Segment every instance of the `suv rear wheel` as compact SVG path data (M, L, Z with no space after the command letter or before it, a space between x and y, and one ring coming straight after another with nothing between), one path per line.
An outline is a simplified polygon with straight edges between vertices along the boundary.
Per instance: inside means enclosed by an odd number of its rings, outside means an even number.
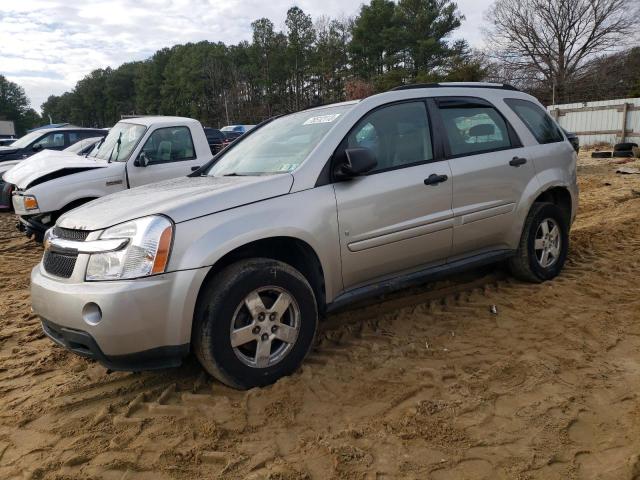
M568 220L562 210L556 205L552 203L534 203L526 219L520 243L515 256L509 260L510 269L513 275L522 280L538 283L556 277L561 271L567 256L569 243L568 228Z
M302 274L289 265L279 261L263 258L256 258L240 261L229 266L212 278L204 288L196 311L193 336L194 351L201 364L210 374L231 387L243 389L267 385L295 371L299 366L311 347L317 326L318 318L316 301L312 288Z

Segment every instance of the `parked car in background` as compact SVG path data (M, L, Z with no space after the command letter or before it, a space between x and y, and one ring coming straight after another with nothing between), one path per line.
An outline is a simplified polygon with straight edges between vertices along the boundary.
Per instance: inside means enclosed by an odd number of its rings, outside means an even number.
M223 148L227 147L232 143L243 135L242 133L238 132L222 132L224 135Z
M255 125L232 125L230 126L226 126L221 129L221 132L225 135L224 146L225 148L236 140L243 135L255 127Z
M12 144L12 143L16 141L16 138L0 138L0 147L3 146L8 146Z
M568 252L569 230L577 211L576 154L556 123L536 99L511 87L493 84L439 84L404 87L364 99L302 111L267 121L191 176L124 191L89 203L62 216L47 234L43 260L31 273L32 308L41 317L44 332L55 342L83 356L94 357L109 368L129 370L176 365L191 350L210 374L234 388L264 386L296 370L312 346L320 315L366 297L467 268L506 260L515 276L534 283L552 279L560 273Z
M228 132L232 132L236 133L243 134L255 127L255 125L229 125L231 126L226 126L221 129L221 131L226 133Z
M61 151L44 149L28 158L33 159L38 159L38 161L50 165L65 159L76 159L75 155L88 155L96 146L100 142L104 139L104 136L83 139ZM3 178L5 173L9 171L17 165L26 159L19 160L10 160L0 163L0 212L13 210L11 197L14 189L14 184L5 182Z
M209 127L204 127L204 131L212 153L214 155L218 153L225 147L226 137L224 133L217 129Z
M0 147L0 164L5 161L12 160L22 160L44 149L55 150L62 150L74 144L79 140L94 137L104 136L108 133L102 129L94 129L74 127L62 127L60 128L47 128L35 130L16 140L9 146Z
M40 242L45 231L52 226L61 214L99 197L138 186L189 174L211 159L212 155L202 125L194 119L177 117L148 116L124 120L117 123L96 150L85 158L74 155L52 162L38 158L29 159L16 166L3 176L5 182L15 185L11 201L20 221L20 228Z

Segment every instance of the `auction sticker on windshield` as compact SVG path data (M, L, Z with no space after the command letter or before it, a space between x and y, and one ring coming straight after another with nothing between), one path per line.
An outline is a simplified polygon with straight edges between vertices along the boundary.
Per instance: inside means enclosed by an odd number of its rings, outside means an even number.
M327 114L329 115L325 115L315 116L310 118L306 120L303 124L304 125L318 124L325 123L330 123L337 119L340 115L341 114Z

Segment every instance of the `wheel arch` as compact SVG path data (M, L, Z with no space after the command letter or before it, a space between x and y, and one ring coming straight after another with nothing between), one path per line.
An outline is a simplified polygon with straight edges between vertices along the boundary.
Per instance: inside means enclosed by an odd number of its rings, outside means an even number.
M533 203L548 202L557 205L563 212L568 223L570 223L573 212L573 202L571 194L567 187L558 185L554 186L551 186L539 193L533 202L530 208L533 206Z
M320 260L314 249L305 241L295 237L287 236L274 236L253 241L237 247L231 250L218 259L210 268L200 286L196 301L196 307L201 300L201 295L209 281L226 267L240 260L259 257L272 259L284 262L296 269L305 277L313 289L317 304L318 312L322 315L326 310L325 274Z

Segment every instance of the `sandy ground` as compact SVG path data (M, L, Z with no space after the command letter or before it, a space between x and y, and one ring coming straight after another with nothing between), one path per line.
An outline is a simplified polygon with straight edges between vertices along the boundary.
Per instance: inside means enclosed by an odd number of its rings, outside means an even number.
M581 210L571 235L571 256L561 277L539 286L517 282L495 266L394 295L385 300L330 317L322 326L314 351L298 373L268 388L235 392L208 378L192 358L181 368L157 372L108 374L101 366L68 353L44 338L37 319L30 313L28 272L40 259L41 249L13 231L13 218L0 214L0 479L194 479L198 478L339 479L640 479L640 275L640 175L617 176L611 160L583 160L580 167ZM497 315L490 313L491 305L497 305Z

